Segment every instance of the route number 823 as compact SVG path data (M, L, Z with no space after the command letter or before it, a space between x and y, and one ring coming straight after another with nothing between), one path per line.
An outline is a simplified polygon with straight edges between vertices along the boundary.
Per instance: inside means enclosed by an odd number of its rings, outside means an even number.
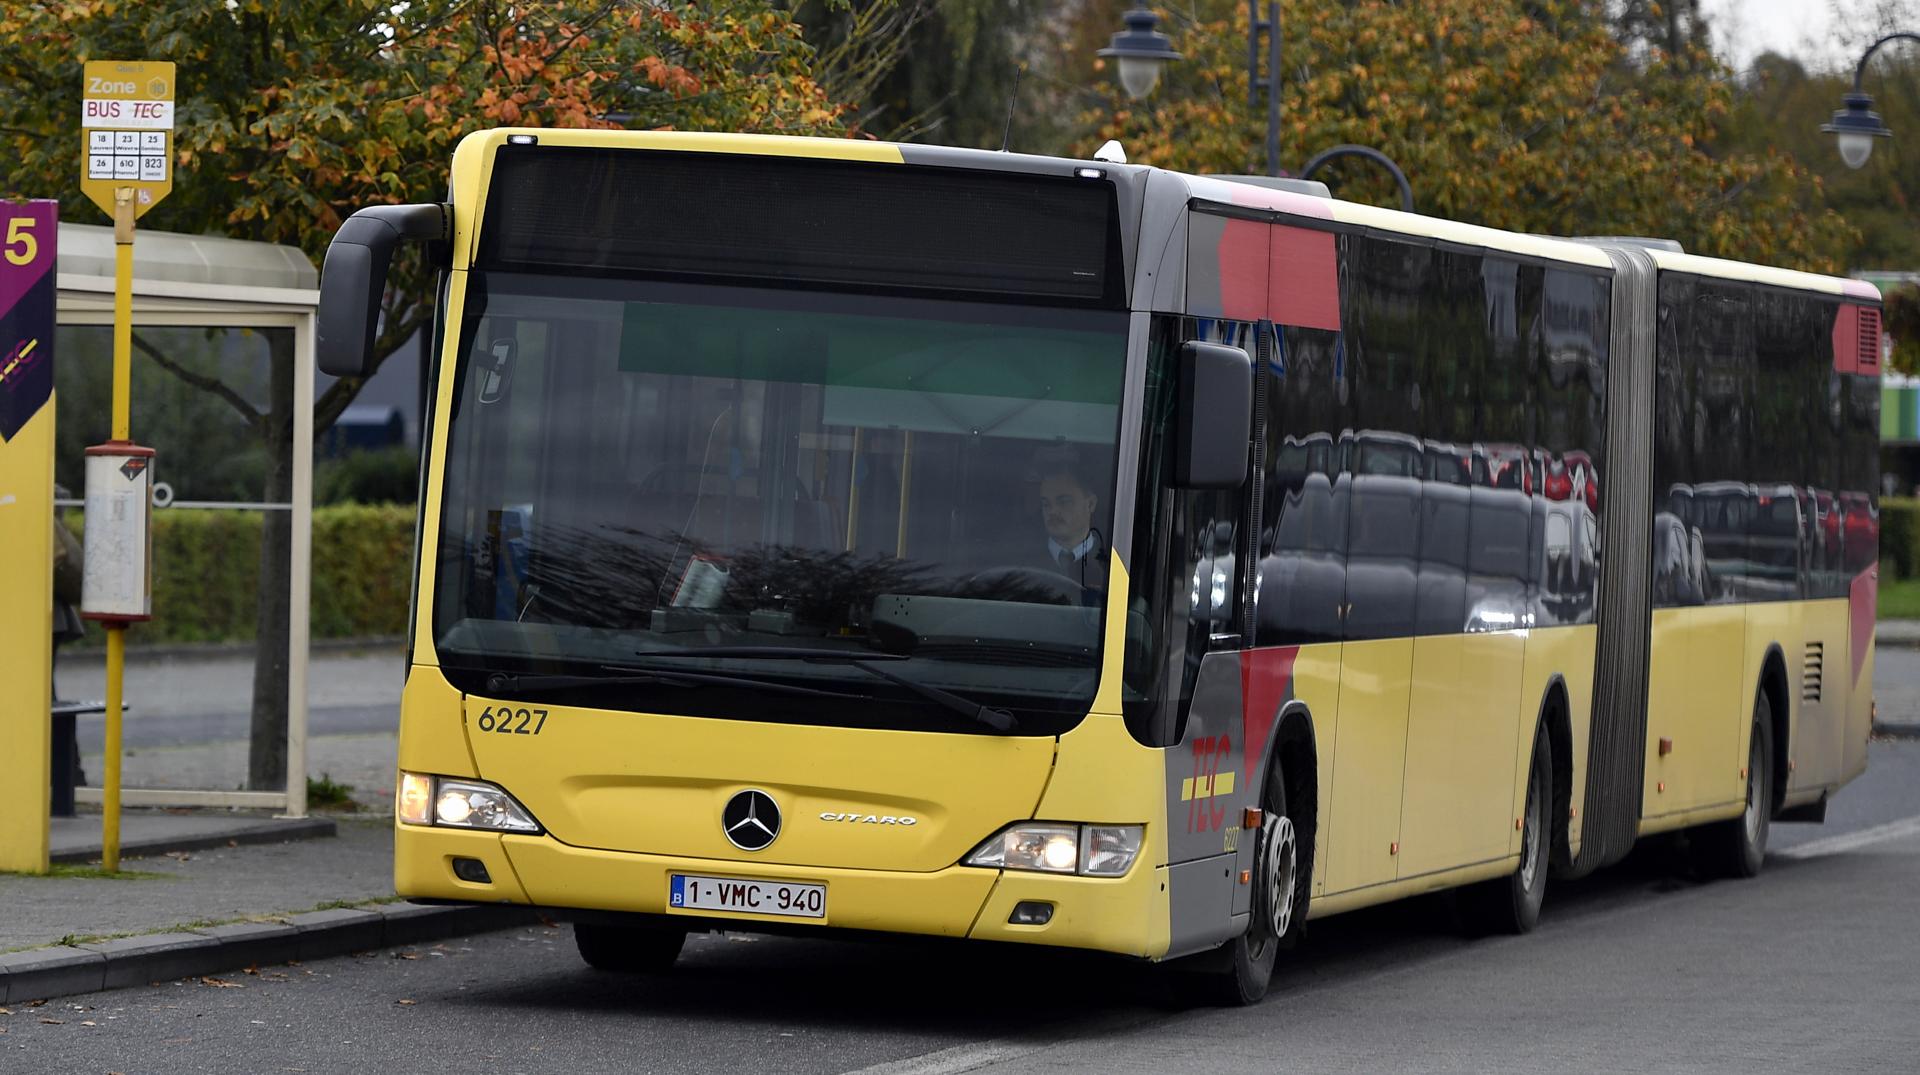
M536 709L488 706L477 719L476 723L480 731L504 734L539 735L548 715L548 710Z

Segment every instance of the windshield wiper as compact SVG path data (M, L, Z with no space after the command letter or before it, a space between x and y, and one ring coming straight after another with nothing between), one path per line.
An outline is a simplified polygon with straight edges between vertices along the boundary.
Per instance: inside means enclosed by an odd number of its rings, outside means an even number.
M894 661L911 659L906 655L864 650L857 655L843 650L823 647L742 645L734 646L692 647L661 650L636 650L638 656L688 659L707 658L761 658L803 660L823 660L841 662L852 660L875 661Z
M486 679L488 692L511 691L542 691L625 685L653 685L682 687L715 685L744 687L776 693L858 700L860 695L781 683L743 674L646 671L623 666L608 665L601 667L624 674L602 676L584 675L492 673Z
M878 653L856 655L842 651L803 647L757 646L737 646L669 651L641 651L642 656L652 658L686 659L735 657L797 660L849 665L878 678L899 685L995 731L1004 733L1016 730L1019 721L1010 711L972 701L960 695L884 669L873 662L909 659L901 655Z

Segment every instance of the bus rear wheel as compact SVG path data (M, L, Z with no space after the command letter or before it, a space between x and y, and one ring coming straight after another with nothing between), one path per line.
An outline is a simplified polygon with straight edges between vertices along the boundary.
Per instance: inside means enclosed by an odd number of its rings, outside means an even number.
M584 961L596 970L619 973L655 973L669 970L678 958L686 937L684 930L655 926L624 926L579 922L574 924L574 935L577 949Z
M1303 846L1304 835L1296 825L1288 802L1285 778L1279 758L1273 760L1262 798L1262 824L1257 831L1253 871L1255 881L1248 930L1219 949L1179 961L1204 1002L1218 1006L1244 1006L1258 1003L1266 994L1279 952L1296 944L1305 919L1310 891L1311 861Z
M1548 805L1553 801L1551 777L1552 769L1552 743L1543 724L1536 731L1529 773L1526 804L1522 822L1521 860L1513 874L1470 886L1461 892L1461 908L1470 928L1476 932L1516 934L1530 932L1537 924L1545 892L1552 835L1548 823Z
M1701 872L1713 877L1748 878L1758 875L1763 864L1770 828L1772 773L1771 706L1765 692L1756 695L1748 759L1745 807L1741 816L1700 829L1692 840L1696 853L1696 863Z

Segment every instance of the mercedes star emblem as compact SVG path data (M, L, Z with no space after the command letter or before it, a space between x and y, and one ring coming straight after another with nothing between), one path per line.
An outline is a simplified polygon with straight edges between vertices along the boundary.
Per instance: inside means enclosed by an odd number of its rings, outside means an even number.
M770 795L757 789L750 789L738 793L729 800L723 812L723 831L729 841L743 850L751 852L764 849L776 839L780 831L781 819L779 808Z

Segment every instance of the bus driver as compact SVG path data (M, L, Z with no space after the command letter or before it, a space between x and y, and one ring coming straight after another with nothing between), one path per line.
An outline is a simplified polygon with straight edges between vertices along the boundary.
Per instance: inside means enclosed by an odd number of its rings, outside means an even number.
M1092 527L1092 518L1099 500L1068 459L1042 460L1038 490L1042 520L1047 535L1044 566L1086 587L1099 587L1104 584L1106 552L1098 531Z

